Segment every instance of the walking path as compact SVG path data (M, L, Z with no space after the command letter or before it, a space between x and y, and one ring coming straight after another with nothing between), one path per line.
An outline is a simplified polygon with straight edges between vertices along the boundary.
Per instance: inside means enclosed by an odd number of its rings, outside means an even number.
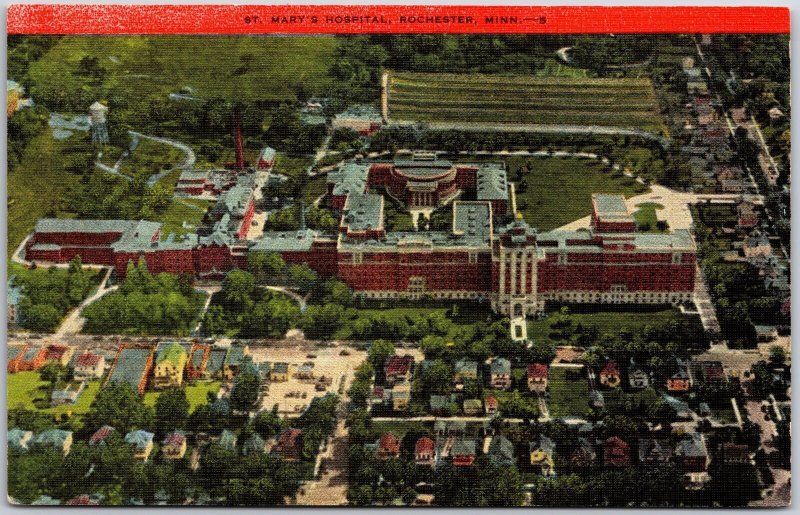
M88 297L77 307L70 312L59 327L53 337L60 338L69 335L80 333L86 321L86 320L81 314L85 307L107 294L118 289L118 285L106 287L108 279L113 268L109 267L105 275L101 281L96 292Z

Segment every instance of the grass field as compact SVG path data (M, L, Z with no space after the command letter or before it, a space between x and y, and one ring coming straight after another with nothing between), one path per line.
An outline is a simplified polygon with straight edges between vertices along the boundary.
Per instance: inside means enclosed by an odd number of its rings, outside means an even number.
M549 396L548 407L551 417L555 418L568 417L582 417L587 415L591 410L589 406L588 387L588 380L583 372L580 379L574 380L568 380L566 377L566 368L562 367L550 367L549 385L550 397Z
M329 36L250 36L140 36L111 37L105 36L65 36L42 58L31 65L29 74L35 90L46 90L48 95L62 96L67 99L82 98L88 89L96 99L113 95L134 102L153 95L164 96L185 88L193 98L222 98L251 101L259 100L282 101L296 99L296 89L300 84L316 93L328 83L327 73L336 44L335 39ZM98 65L104 69L99 82L93 78L75 73L81 60L86 57L98 59Z
M315 176L307 181L300 193L300 199L307 205L313 203L315 200L326 192L326 176Z
M141 139L139 144L127 159L125 159L119 169L120 173L133 177L144 173L148 176L160 172L165 168L169 169L178 165L184 161L185 155L182 151L170 145L147 139ZM180 173L179 170L175 180Z
M198 406L206 403L207 399L207 394L210 392L215 394L219 391L220 385L220 381L199 381L193 384L184 386L184 390L186 394L189 405L189 412L191 413ZM156 391L149 391L144 394L144 403L149 406L154 407L160 392Z
M65 171L63 160L59 158L70 144L53 139L50 128L46 128L43 132L34 138L28 146L19 165L7 175L8 207L8 254L9 258L21 242L33 229L37 219L50 215L67 218L73 216L67 210L66 201L68 189L79 186L80 176Z
M636 331L648 325L655 326L660 326L671 320L685 317L677 309L671 308L645 308L638 310L619 310L603 309L590 313L571 312L572 328L580 324L584 327L596 327L600 334L617 334L621 329L625 328L631 331ZM528 337L533 340L548 339L552 330L550 326L553 320L553 315L541 320L528 320Z
M621 193L628 197L646 192L648 188L628 177L615 174L608 166L597 160L555 157L539 158L515 158L507 159L509 179L517 182L517 207L531 226L543 231L557 228L591 214L591 195L596 192L609 193ZM530 164L530 172L524 171L523 178L527 184L526 191L519 193L519 181L515 180L516 170Z
M75 416L86 413L99 390L100 384L99 380L90 381L75 404L65 405L54 407L49 407L49 391L50 383L41 380L38 372L32 371L26 371L7 375L7 408L25 408L55 415L71 411Z
M651 80L630 78L616 79L589 78L572 75L536 77L500 75L407 73L392 72L390 80L389 103L391 119L436 122L451 122L501 124L554 124L616 126L659 132L662 125Z

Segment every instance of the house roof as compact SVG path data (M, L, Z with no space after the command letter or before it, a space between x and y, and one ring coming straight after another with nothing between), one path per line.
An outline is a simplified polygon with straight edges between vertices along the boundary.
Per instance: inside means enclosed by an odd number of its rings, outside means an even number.
M179 367L186 363L187 353L183 345L174 342L161 349L155 361L160 364L166 362L170 363L176 367Z
M601 371L601 375L619 375L619 372L616 361L609 361Z
M46 445L58 447L63 447L67 439L72 435L72 431L67 431L59 429L50 429L42 432L33 437L32 442L38 445Z
M227 353L227 349L219 347L212 347L209 356L206 366L206 371L210 373L214 373L222 369Z
M28 448L22 442L27 436L28 438L32 437L32 432L23 430L20 428L16 427L8 431L7 435L7 439L8 445L13 447L17 449L23 449Z
M455 365L455 373L477 373L477 362L463 359L458 361Z
M378 447L380 451L394 454L399 453L400 442L395 435L391 432L387 432L382 435L378 442Z
M500 460L504 462L513 462L514 458L514 447L513 443L502 435L498 435L493 437L489 446L488 453L493 460Z
M415 454L426 453L433 453L435 445L433 440L427 437L423 437L418 439L415 445Z
M449 397L444 395L431 395L430 399L430 403L431 409L442 409L446 408L450 404Z
M104 425L99 429L90 437L89 442L90 445L94 445L100 443L106 439L109 435L115 431L113 427L108 425Z
M414 357L409 355L401 356L394 355L388 359L385 368L385 373L388 375L404 375L409 373L414 362Z
M245 347L242 345L231 345L227 353L225 360L225 365L230 366L238 366L242 364L246 355L245 352Z
M498 358L493 360L491 364L490 369L491 374L510 374L511 370L511 365L510 361L504 358Z
M169 435L163 440L163 445L173 446L177 446L179 447L183 445L186 441L186 437L184 433L180 431L175 431Z
M84 352L78 356L74 363L74 367L91 367L95 366L99 363L102 358L102 356L89 352Z
M46 350L45 360L60 360L69 349L69 347L65 345L57 344L51 344L46 347L47 351Z
M538 440L534 441L529 444L529 448L531 451L536 450L540 450L551 455L555 449L555 445L554 441L550 438L544 435L540 435Z
M505 165L502 163L487 163L478 166L476 190L476 196L477 200L504 200L508 199L508 186Z
M496 408L498 404L497 398L492 395L488 395L490 396L487 396L485 402L487 407L492 407Z
M221 432L219 441L219 445L225 448L231 449L235 448L237 439L234 433L226 429Z
M459 438L454 441L450 452L451 456L474 456L476 453L476 446L475 441L463 438Z
M654 460L659 461L666 461L672 456L672 450L667 439L651 438L643 438L639 440L639 459L642 461L650 461Z
M278 438L276 444L276 449L280 451L295 449L299 444L299 440L303 430L296 428L291 428L284 431Z
M117 382L124 382L130 384L133 388L136 391L147 369L147 363L153 350L151 347L124 347L120 352L113 370L110 377L110 381Z
M528 379L529 378L539 379L548 377L549 369L546 364L538 363L533 363L528 365L527 372Z
M7 346L7 351L8 361L13 361L22 354L27 347L27 344L12 344Z
M257 433L253 433L244 443L242 446L242 454L248 454L256 452L264 452L264 441Z
M678 442L675 447L675 452L676 456L685 457L703 457L707 456L707 452L705 444L700 434L698 433L690 433L687 437Z
M125 443L136 446L139 449L143 449L147 447L153 440L155 434L142 430L135 430L137 431L132 431L126 434L124 439Z
M464 400L463 404L465 410L470 409L482 409L483 405L481 400L479 399L466 399L468 400Z

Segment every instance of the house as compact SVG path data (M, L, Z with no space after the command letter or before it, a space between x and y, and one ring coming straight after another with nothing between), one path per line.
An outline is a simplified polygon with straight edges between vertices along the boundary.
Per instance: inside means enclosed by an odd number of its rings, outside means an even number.
M468 399L463 401L463 410L465 415L470 416L476 416L480 414L483 410L483 405L480 399Z
M72 498L65 503L66 506L96 506L100 505L99 500L87 494L82 494Z
M767 236L759 231L754 231L744 240L742 248L746 258L762 257L766 257L772 254L772 248L769 240Z
M170 343L162 348L158 353L153 373L153 386L158 389L181 386L187 361L187 352L181 344L177 343Z
M43 347L38 347L34 345L29 345L22 354L22 357L20 358L18 370L21 372L27 370L39 370L45 362L45 356L47 356L47 348Z
M631 465L630 452L630 447L628 443L616 436L613 436L606 439L603 443L603 462L605 466L616 467L627 467Z
M23 452L28 450L30 442L33 436L33 432L23 430L17 427L16 427L8 431L7 436L8 448Z
M448 396L440 395L431 395L430 400L430 405L431 413L435 415L448 415L450 407L450 400Z
M409 405L411 397L410 391L406 391L402 390L398 391L396 388L392 390L391 400L392 398L392 406L393 410L398 411L403 411L407 409Z
M242 453L245 455L257 453L265 453L265 443L263 439L257 433L253 433L244 443L242 446Z
M187 449L187 439L183 432L179 431L175 431L166 437L162 444L162 453L165 459L180 459L184 457Z
M387 359L384 369L386 380L388 384L392 385L397 382L406 381L410 381L412 374L412 370L414 363L414 359L412 355L399 356L395 355Z
M415 445L415 464L422 466L433 466L435 462L435 444L433 440L427 437L423 437L418 439Z
M14 373L19 371L20 364L27 348L27 344L9 344L7 347L7 369L8 373Z
M605 406L603 393L598 390L590 390L589 395L589 404L591 408L598 410L604 409Z
M722 190L724 193L737 194L743 194L746 189L745 183L740 179L718 179Z
M661 396L664 401L674 412L676 417L682 419L688 419L692 418L693 414L687 402L678 398L662 392Z
M542 393L546 390L548 383L549 369L547 365L540 363L533 363L528 365L527 370L527 379L529 391L533 391L538 393Z
M205 368L205 375L212 377L221 377L223 374L224 363L227 355L227 348L216 346L212 346L209 353Z
M496 435L491 440L488 451L489 460L495 465L501 467L511 467L515 465L514 447L513 443L502 435Z
M434 430L437 436L446 437L462 437L465 433L467 423L462 420L436 420L434 423Z
M116 430L113 427L108 425L104 425L94 433L92 435L89 440L89 445L97 445L104 444L106 439Z
M62 388L55 388L51 394L51 407L67 404L74 404L84 390L86 385L85 381L72 381Z
M753 229L759 224L759 216L754 203L747 200L742 200L737 206L737 227L744 229Z
M498 409L498 401L492 394L486 397L484 405L485 413L490 416L496 414Z
M53 362L64 366L68 365L75 351L75 347L57 344L50 344L46 348L45 362Z
M80 354L73 361L73 378L80 380L88 380L102 377L105 370L105 358L101 355L96 354L87 351Z
M667 390L671 392L685 392L689 390L691 386L691 379L686 365L684 361L678 359L675 363L676 370L667 380Z
M537 440L529 443L529 457L530 465L539 468L542 475L546 477L555 475L554 453L555 449L555 443L547 436L541 435Z
M454 381L459 389L463 388L463 383L468 380L477 380L477 370L478 366L477 362L463 359L462 359L455 363Z
M354 105L349 107L344 111L333 116L331 124L333 129L345 128L353 130L362 136L370 136L374 133L381 127L383 120L381 116L373 106L369 105Z
M47 448L53 448L60 451L65 456L69 453L73 440L73 432L57 429L50 429L42 432L33 437L30 441L30 447Z
M222 431L222 432L217 443L220 447L232 451L236 450L237 437L234 433L226 429Z
M149 375L153 365L155 351L154 347L148 345L122 344L119 348L110 372L106 381L106 385L109 382L127 383L137 392L141 395L144 393Z
M694 432L688 434L675 445L675 455L677 463L685 474L706 472L710 461L704 438L700 433Z
M570 462L573 467L580 468L587 468L592 466L596 462L597 454L591 442L585 437L578 437L575 448L570 456Z
M459 467L465 467L472 466L476 457L476 445L474 441L460 437L454 441L450 450L450 455L453 465Z
M275 161L276 153L275 149L268 146L263 148L260 154L257 164L258 168L262 170L268 170L272 169Z
M725 382L727 379L722 362L718 361L703 361L701 364L704 382L708 383L710 382L714 383Z
M273 450L275 452L285 461L296 461L300 459L302 452L302 429L292 428L284 431L278 438Z
M770 325L755 325L756 336L758 343L766 343L774 341L778 337L777 327Z
M57 506L62 503L58 500L46 495L41 495L30 504L33 506Z
M245 360L250 354L248 345L240 344L233 344L228 349L223 367L223 375L225 379L230 380L234 378L239 373L240 367L244 364Z
M672 457L672 450L668 440L663 438L643 438L639 440L639 462L646 465L652 465L662 463L668 463Z
M23 294L23 289L15 284L15 276L11 276L7 282L7 323L11 326L19 325L23 319L21 308L21 302Z
M289 364L285 362L279 362L274 364L270 372L270 382L284 382L288 381L289 377Z
M510 361L504 358L498 358L493 360L490 366L490 383L493 388L504 390L510 388L512 383L511 370L511 365Z
M387 432L382 435L378 442L377 455L379 459L399 458L400 450L400 440L391 432Z
M600 373L600 384L609 388L615 388L619 387L621 380L619 370L615 361L611 360L606 363L606 364Z
M190 380L199 379L206 376L208 362L210 358L212 346L208 344L194 343L190 348L185 368L185 372L186 378Z
M720 445L720 457L723 463L730 465L744 464L751 463L751 459L749 449L747 445L730 442L727 442Z
M628 379L630 387L636 389L643 389L648 387L650 383L650 378L648 373L641 367L636 364L632 358L628 368Z
M153 449L154 434L143 430L130 431L125 436L124 441L132 447L134 451L134 458L141 461L147 461Z

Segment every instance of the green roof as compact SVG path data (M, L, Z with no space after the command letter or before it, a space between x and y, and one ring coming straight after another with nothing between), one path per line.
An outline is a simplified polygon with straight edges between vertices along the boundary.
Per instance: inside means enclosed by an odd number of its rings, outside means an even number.
M157 363L169 362L178 367L183 359L184 363L187 355L186 351L182 345L178 343L172 343L160 350L157 359Z

